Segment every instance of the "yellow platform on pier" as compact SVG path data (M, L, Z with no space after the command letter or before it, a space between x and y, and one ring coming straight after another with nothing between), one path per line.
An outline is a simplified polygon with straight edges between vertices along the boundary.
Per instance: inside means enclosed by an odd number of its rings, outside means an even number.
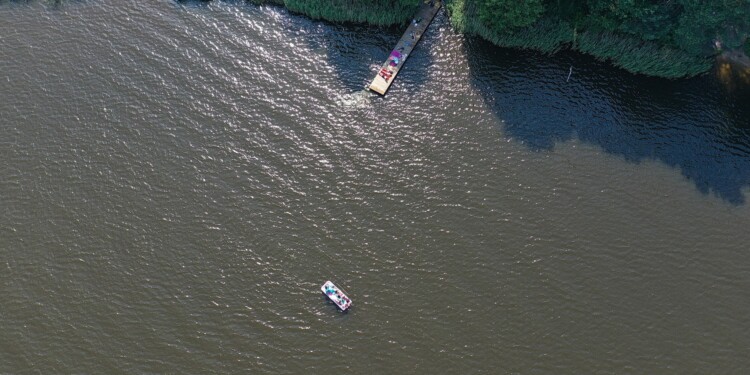
M381 67L373 80L367 88L384 96L390 86L416 44L420 40L422 36L442 5L442 0L429 0L422 3L419 10L402 37L392 51L386 61Z

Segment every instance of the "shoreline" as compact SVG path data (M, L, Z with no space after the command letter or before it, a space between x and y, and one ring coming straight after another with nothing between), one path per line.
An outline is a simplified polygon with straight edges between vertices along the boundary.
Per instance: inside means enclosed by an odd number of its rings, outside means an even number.
M685 79L709 73L715 65L713 56L693 56L667 46L651 42L642 41L623 35L608 33L594 33L578 30L566 22L552 19L542 19L534 24L511 33L498 34L478 21L470 7L465 7L465 0L445 1L445 8L451 26L455 31L467 35L475 35L500 48L514 48L539 51L543 53L552 54L561 50L570 50L590 56L633 74L668 79ZM362 24L381 27L388 27L405 24L413 17L416 7L412 10L405 7L395 12L391 10L378 7L356 5L348 8L343 8L341 3L324 0L315 0L303 2L296 0L250 0L251 3L282 6L293 14L304 16L314 20L344 24Z
M717 67L721 68L728 63L742 77L750 77L750 58L743 49L728 50L717 54L695 55L665 44L647 41L619 33L589 31L580 29L564 20L552 17L543 17L528 26L516 28L511 32L500 32L490 28L479 20L476 9L466 0L445 0L444 8L453 31L467 35L474 35L486 40L496 47L538 51L547 54L553 54L561 50L570 50L593 57L630 73L644 76L671 79L684 79L707 74ZM391 27L405 24L411 20L421 1L392 1L386 4L328 0L246 0L251 4L283 7L291 13L315 20L341 24L359 24L380 27ZM742 82L750 84L750 79L743 78ZM203 2L212 0L193 0ZM182 2L191 0L176 0Z
M728 50L723 52L717 56L717 60L721 62L727 62L731 64L740 69L746 70L750 70L750 58L741 50L734 49L736 50Z
M750 87L750 58L741 50L729 50L723 52L716 57L716 66L715 70L717 79L731 89L736 89L740 87Z

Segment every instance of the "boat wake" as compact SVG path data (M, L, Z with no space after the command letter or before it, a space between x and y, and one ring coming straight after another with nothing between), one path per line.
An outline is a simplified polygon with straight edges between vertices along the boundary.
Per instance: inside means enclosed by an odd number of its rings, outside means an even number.
M340 95L336 100L337 104L343 107L348 108L366 108L369 104L369 98L373 95L368 89L363 89L363 90L356 92Z

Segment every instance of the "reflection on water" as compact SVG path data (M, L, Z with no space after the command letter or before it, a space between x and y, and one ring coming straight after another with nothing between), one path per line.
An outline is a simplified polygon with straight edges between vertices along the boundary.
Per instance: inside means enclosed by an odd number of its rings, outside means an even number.
M550 57L526 52L493 49L484 42L471 39L468 60L472 70L472 80L497 115L504 120L505 134L535 150L550 150L558 143L576 138L635 163L648 159L655 159L679 170L705 194L715 194L734 204L745 203L743 190L750 186L750 106L741 104L750 102L750 92L739 90L727 91L709 75L689 80L672 81L630 75L578 55L563 53ZM570 82L565 80L570 65L575 68Z
M750 67L744 67L725 60L719 60L715 69L715 76L724 86L727 90L733 93L740 91L750 90Z
M362 108L368 106L371 100L375 94L366 89L364 89L361 91L345 94L340 95L337 99L337 103L344 108Z

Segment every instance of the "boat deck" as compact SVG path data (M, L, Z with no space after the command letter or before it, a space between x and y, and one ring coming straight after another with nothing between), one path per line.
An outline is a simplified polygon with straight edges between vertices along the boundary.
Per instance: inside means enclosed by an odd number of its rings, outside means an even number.
M321 290L340 310L345 311L352 306L352 301L349 297L344 294L344 292L337 287L330 281L326 281L321 287Z

